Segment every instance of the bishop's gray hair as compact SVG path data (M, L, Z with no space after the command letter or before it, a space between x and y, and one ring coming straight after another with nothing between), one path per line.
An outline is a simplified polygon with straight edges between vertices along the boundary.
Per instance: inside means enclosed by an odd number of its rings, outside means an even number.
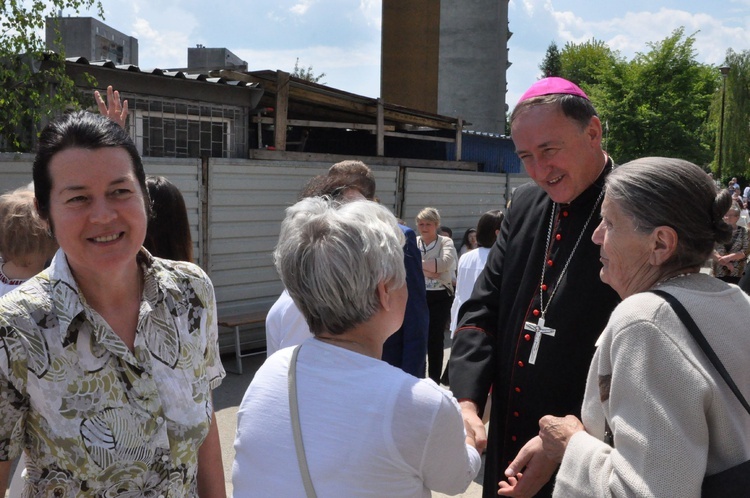
M307 322L312 333L317 336L323 332L340 334L370 319L381 308L376 286L382 281L389 290L405 285L403 246L405 239L395 217L384 207L374 202L361 200L343 204L324 198L314 197L302 200L287 209L274 255L275 266L287 290Z

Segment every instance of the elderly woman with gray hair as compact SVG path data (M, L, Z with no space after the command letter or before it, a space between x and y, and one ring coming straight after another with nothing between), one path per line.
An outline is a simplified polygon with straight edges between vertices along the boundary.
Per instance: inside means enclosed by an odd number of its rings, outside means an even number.
M540 420L540 435L528 442L506 471L510 484L501 485L500 495L517 496L524 480L522 468L539 454L561 463L555 482L554 497L696 497L707 494L711 479L704 480L750 459L750 414L713 364L706 347L692 332L701 332L744 398L750 397L750 336L747 332L750 300L740 289L699 271L717 243L730 239L731 227L722 219L732 201L728 192L718 192L707 174L691 163L677 159L643 158L618 167L607 178L601 221L592 238L601 248L601 279L615 289L623 300L615 310L597 343L598 347L590 368L581 418L546 416ZM725 496L746 496L746 486L737 494L726 492ZM690 197L690 203L675 202ZM733 482L725 477L722 484Z
M404 238L393 215L386 208L370 201L355 201L341 205L322 198L307 198L288 208L274 255L276 267L288 292L306 319L313 337L296 347L283 349L269 357L254 377L239 408L233 472L234 496L429 497L431 490L454 495L465 490L479 471L480 459L473 440L465 434L458 404L449 393L431 382L414 377L380 360L383 343L402 323L407 296L402 247Z

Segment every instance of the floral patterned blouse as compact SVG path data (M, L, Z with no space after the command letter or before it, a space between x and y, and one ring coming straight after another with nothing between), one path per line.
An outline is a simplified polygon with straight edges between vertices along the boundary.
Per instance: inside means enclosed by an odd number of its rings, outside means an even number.
M25 448L27 476L23 496L66 497L196 497L197 451L208 433L213 410L211 392L225 375L219 358L214 289L207 275L197 265L154 258L144 250L139 255L145 278L133 353L80 294L63 252L59 250L50 267L0 300L0 460L15 459Z
M715 251L721 256L738 252L742 252L747 255L749 251L749 242L747 229L741 225L737 225L733 232L731 240L725 244L715 243ZM735 267L731 269L714 262L713 266L714 276L719 277L741 277L745 271L746 263L746 259L733 261Z

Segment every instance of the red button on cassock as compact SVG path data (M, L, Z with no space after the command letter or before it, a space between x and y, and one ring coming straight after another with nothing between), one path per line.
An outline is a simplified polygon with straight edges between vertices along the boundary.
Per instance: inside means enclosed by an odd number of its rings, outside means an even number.
M531 338L530 334L526 334L525 333L524 338L526 341L530 341L531 339Z
M540 315L540 311L538 309L534 309L532 312L532 313L535 317Z
M555 239L558 241L560 241L562 237L562 235L558 233L557 235L556 233Z
M515 387L515 392L519 393L521 392L521 388L519 387Z
M517 363L519 367L523 367L524 365L523 361L518 361L518 363Z
M547 291L547 287L548 288L546 284L542 284L541 288L543 292L544 291Z
M517 418L520 416L519 411L518 413L517 411L513 413L513 416Z
M563 211L562 214L563 217L567 217L569 214L569 212L567 211Z
M554 264L552 259L551 259L547 261L547 265L551 267Z
M517 440L517 437L515 436L511 436L511 440L514 442L518 441Z

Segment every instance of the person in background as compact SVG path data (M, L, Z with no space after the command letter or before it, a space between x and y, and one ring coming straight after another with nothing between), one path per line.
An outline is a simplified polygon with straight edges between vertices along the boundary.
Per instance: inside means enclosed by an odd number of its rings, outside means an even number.
M450 367L450 388L461 404L467 431L476 435L479 447L487 446L483 491L484 498L496 497L506 467L528 440L539 432L538 419L549 413L577 413L580 409L588 370L596 342L619 298L613 290L599 279L599 248L590 239L595 227L603 193L604 180L613 168L613 162L602 149L602 125L592 104L580 87L562 78L550 77L535 82L520 99L511 116L511 134L516 151L533 182L517 187L504 217L498 242L493 246L470 299L462 305L451 350ZM556 463L542 457L530 462L524 473L548 476L556 469ZM491 386L492 392L488 442L482 416ZM552 485L540 490L520 487L525 495L550 496Z
M35 207L33 187L25 186L0 195L0 252L3 256L0 272L0 296L7 294L44 269L52 258L58 246L55 240L51 235L47 223L39 217ZM23 473L25 469L25 459L22 453L11 481L8 498L21 498L23 489Z
M740 192L739 188L731 188L729 189L732 194L732 200L739 205L741 209L745 209L745 206L744 201Z
M33 190L26 186L6 193L0 196L0 253L2 257L2 265L0 265L0 296L14 289L30 278L43 270L54 255L57 248L57 244L50 234L48 224L39 217L35 207Z
M477 240L477 229L472 227L466 230L463 236L459 250L458 254L460 259L464 254L478 247Z
M129 494L135 496L157 494L204 498L225 496L221 450L210 392L224 377L218 351L215 297L210 280L200 268L190 263L165 263L142 248L150 209L142 161L133 142L119 125L104 117L85 112L73 112L55 120L42 131L32 171L38 215L47 222L60 247L49 267L0 300L0 346L10 354L0 357L0 397L8 401L0 406L0 488L6 485L11 462L23 451L27 460L24 496L51 495L86 497Z
M676 313L670 302L650 290L665 291L684 306L744 396L750 398L750 336L747 332L750 298L737 288L699 271L715 245L729 239L732 229L722 218L731 202L727 190L717 192L709 177L696 165L679 159L653 157L634 160L615 169L607 179L601 222L592 236L601 251L601 278L622 297L597 343L598 347L591 364L580 420L575 416L544 416L539 423L540 431L531 447L562 464L555 482L554 497L699 497L704 479L750 459L750 417ZM521 459L510 464L515 471L524 463Z
M402 327L387 339L383 348L382 360L422 379L425 375L427 343L428 314L424 281L421 268L421 256L417 247L414 231L402 224L398 224L406 238L404 249L404 262L409 299ZM316 196L329 196L334 199L343 201L364 198L370 200L375 199L376 184L374 176L370 168L360 161L352 160L345 160L331 166L327 175L321 175L310 180L300 194L299 199ZM287 292L283 291L267 315L266 323L267 355L269 356L279 349L298 344L311 335L307 324Z
M427 303L429 311L429 325L427 355L428 377L439 384L441 380L441 373L443 369L443 361L445 334L445 329L450 317L450 310L454 293L453 283L457 261L457 254L452 240L448 237L437 234L440 223L440 215L437 209L430 207L426 207L417 214L416 221L419 233L417 244L421 254L422 267L427 291Z
M178 188L165 177L149 175L146 179L146 184L151 202L152 215L148 222L147 232L144 246L152 255L160 258L181 261L193 262L193 245L186 206L183 195Z
M403 253L404 236L393 215L383 206L365 199L342 204L315 196L301 201L287 209L273 258L285 287L306 319L313 336L294 348L283 349L267 359L253 378L239 407L233 469L234 497L277 496L308 496L300 469L305 461L309 469L310 485L318 497L430 497L430 490L454 495L465 490L479 471L481 461L472 439L466 437L458 406L450 393L431 382L417 378L379 360L385 339L402 325L407 299ZM300 435L293 435L293 413L299 417Z
M738 284L745 270L746 266L747 257L750 250L748 236L748 230L744 227L737 224L741 213L741 208L736 202L732 201L728 210L724 215L723 220L731 226L732 230L732 235L730 239L723 243L717 243L714 250L711 255L713 262L713 275L717 278L729 283Z
M469 299L474 288L474 284L484 268L491 248L497 240L504 215L501 210L492 210L483 214L477 222L476 236L477 250L466 256L459 259L457 274L457 282L455 295L451 310L451 319L450 323L451 337L455 334L458 318L458 312L462 304Z
M109 85L106 90L107 99L106 102L98 90L94 90L94 95L95 101L99 110L100 114L110 119L126 130L126 126L128 114L128 100L121 100L119 92Z

